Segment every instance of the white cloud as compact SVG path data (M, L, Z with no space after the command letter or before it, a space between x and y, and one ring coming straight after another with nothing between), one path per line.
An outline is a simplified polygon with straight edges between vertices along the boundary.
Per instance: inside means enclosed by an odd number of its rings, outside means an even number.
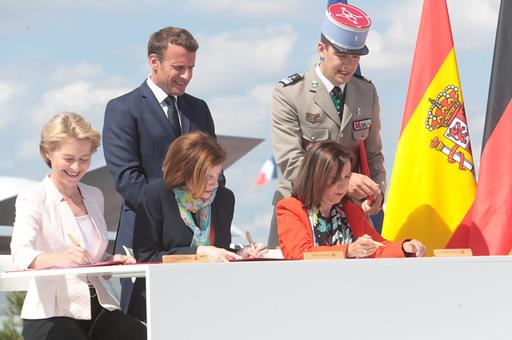
M297 39L297 35L289 25L282 27L274 27L251 29L235 32L223 33L208 37L197 37L201 47L198 52L196 73L190 85L191 93L203 93L207 92L228 93L267 78L276 79L289 60L293 47Z
M11 105L9 105L13 100L16 97L22 92L23 88L22 84L13 83L0 81L0 129L8 125L11 120L16 116L16 112L13 111Z
M38 138L32 137L21 141L20 141L17 148L16 157L17 160L25 160L36 159L40 157L39 154L39 144L40 140Z
M264 137L268 135L270 130L270 122L271 100L272 92L275 85L259 85L254 88L246 95L218 96L208 101L215 122L217 133L222 134L260 137Z
M72 81L76 79L84 80L89 79L93 79L101 75L103 71L101 65L95 64L83 63L73 65L60 65L55 71L49 78L51 81L63 83Z
M204 12L219 13L228 13L231 15L241 15L251 17L271 16L288 15L295 10L298 1L290 0L267 0L251 1L229 0L217 0L213 1L209 0L188 0L184 6L185 9Z
M403 70L409 70L417 37L422 8L422 3L418 1L387 2L385 8L373 7L373 11L379 11L378 21L375 25L380 28L373 27L369 33L367 43L370 49L370 54L362 59L362 65L366 68L380 70L401 68ZM448 2L453 37L455 46L457 51L466 50L487 50L490 46L490 41L494 42L494 35L499 5L499 0L468 0L463 2Z
M397 44L393 46L390 46L391 44L387 34L373 31L367 40L367 45L369 46L370 52L367 56L362 57L360 62L363 69L369 69L382 70L399 68L404 66L411 62L412 48L408 48L402 47Z
M484 48L489 46L489 40L494 45L494 36L497 24L498 11L499 7L499 0L464 0L463 5L459 2L448 1L448 7L451 19L453 35L457 50L467 49L468 50L474 50Z
M10 84L5 82L0 82L0 106L3 106L6 102L10 100L15 91L13 85Z
M421 2L417 1L406 1L387 3L387 8L378 8L373 11L379 12L379 17L378 28L372 27L368 35L367 44L370 50L369 55L362 58L361 63L363 68L382 70L406 66L411 61L414 48L421 9ZM385 24L389 22L389 25ZM384 27L384 29L379 28Z
M71 111L83 114L88 117L92 115L103 114L107 101L128 91L127 89L119 86L110 86L100 85L100 82L96 83L90 81L78 80L53 89L52 89L42 95L40 103L31 110L35 115L37 124L44 122L50 117L60 112L67 111Z

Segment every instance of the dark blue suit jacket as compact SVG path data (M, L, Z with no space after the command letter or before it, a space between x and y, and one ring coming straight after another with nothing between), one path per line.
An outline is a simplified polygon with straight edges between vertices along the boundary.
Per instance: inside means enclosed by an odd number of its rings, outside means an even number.
M150 180L162 177L162 166L168 147L177 137L172 130L166 115L145 80L141 86L126 94L109 101L106 108L103 130L103 146L106 163L113 178L115 188L123 198L115 245L115 253L124 253L123 244L133 249L133 240L135 213L141 192ZM213 120L207 104L202 100L186 94L178 96L178 103L182 133L200 130L215 137L215 130ZM131 294L132 287L131 280L122 280L121 308L126 311Z
M162 166L168 147L176 137L167 118L156 98L145 81L140 87L120 97L113 99L107 104L103 130L103 146L106 163L113 179L116 190L122 195L123 200L116 240L116 253L123 252L122 244L132 248L133 242L133 231L135 212L142 190L151 179L162 177ZM203 100L185 94L178 97L182 133L201 130L215 137L215 130L213 121L209 108Z

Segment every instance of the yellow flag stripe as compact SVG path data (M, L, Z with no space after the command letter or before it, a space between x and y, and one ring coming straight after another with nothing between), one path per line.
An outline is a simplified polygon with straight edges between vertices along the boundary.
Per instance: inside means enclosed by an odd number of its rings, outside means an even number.
M452 49L434 78L403 131L398 144L386 207L383 229L383 235L386 239L395 240L407 238L416 238L423 242L430 250L444 247L473 202L476 188L473 172L459 169L459 163L450 163L446 154L441 151L443 145L449 150L456 144L443 136L446 130L446 126L430 131L427 127L427 119L432 103L429 99L436 99L449 85L458 88L461 104L462 98L454 49ZM460 147L456 151L463 154L468 164L474 164L471 153ZM437 149L430 147L435 138L440 142Z

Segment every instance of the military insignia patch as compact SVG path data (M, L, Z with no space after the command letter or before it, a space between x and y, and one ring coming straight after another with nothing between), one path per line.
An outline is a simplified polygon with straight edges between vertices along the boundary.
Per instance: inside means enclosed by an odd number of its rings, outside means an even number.
M301 74L295 73L279 81L279 83L283 85L285 87L296 83L300 81L304 78L304 74Z
M316 124L320 123L321 119L321 117L320 113L316 113L316 114L308 112L306 114L306 120L311 123L314 124Z
M353 130L355 131L359 131L370 128L372 124L372 120L370 117L369 119L365 119L356 121L353 122Z

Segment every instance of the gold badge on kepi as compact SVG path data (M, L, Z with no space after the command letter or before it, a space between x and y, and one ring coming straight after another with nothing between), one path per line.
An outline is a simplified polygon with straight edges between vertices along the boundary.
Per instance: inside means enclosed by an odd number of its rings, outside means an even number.
M320 113L313 113L307 112L306 115L306 120L311 123L313 124L317 124L320 123L321 119L321 117Z
M370 118L368 119L361 120L355 121L353 123L353 130L355 131L359 131L370 128L372 124L372 119Z

